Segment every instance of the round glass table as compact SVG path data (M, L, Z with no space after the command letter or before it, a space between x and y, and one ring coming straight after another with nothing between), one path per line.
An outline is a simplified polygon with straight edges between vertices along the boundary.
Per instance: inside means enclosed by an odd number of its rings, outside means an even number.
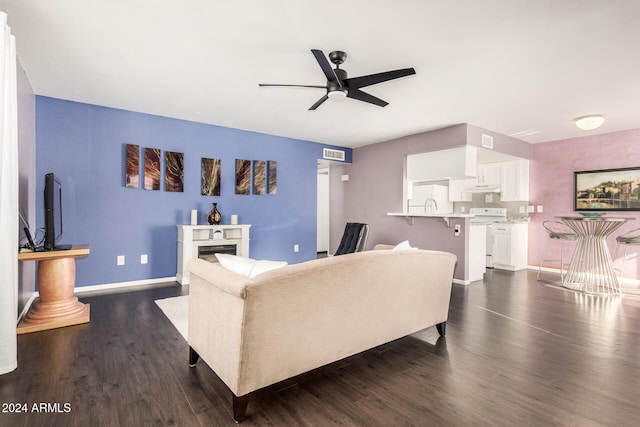
M620 295L620 286L614 268L612 259L605 239L614 231L631 218L600 216L596 217L576 216L559 216L561 220L576 233L578 237L576 247L571 259L568 270L562 281L562 286L587 293L599 295Z

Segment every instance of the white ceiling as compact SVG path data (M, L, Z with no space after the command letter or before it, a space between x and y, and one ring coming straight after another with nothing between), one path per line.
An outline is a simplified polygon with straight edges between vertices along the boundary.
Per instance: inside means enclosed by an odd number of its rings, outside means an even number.
M0 9L9 12L9 23L17 39L18 55L36 94L348 147L355 147L465 122L508 135L529 131L539 133L518 138L532 143L640 127L638 109L640 98L640 0L351 0L347 1L259 0L0 0ZM257 83L325 84L325 78L309 49L344 50L349 55L343 67L351 77L413 66L417 74L369 87L365 91L390 103L384 108L349 99L342 102L327 102L314 112L307 109L325 93L321 89L259 88ZM607 120L599 130L586 132L577 129L572 119L591 113L603 114Z

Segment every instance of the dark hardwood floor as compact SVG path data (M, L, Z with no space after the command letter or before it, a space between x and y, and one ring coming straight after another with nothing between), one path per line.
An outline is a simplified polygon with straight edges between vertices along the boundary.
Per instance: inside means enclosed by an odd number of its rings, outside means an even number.
M454 285L446 338L441 339L432 328L256 392L250 399L245 426L351 425L360 426L640 426L640 298L633 296L618 298L590 297L535 281L535 271L489 271L483 281L467 286ZM18 370L0 377L0 426L135 426L158 425L197 426L232 426L230 391L201 360L194 369L188 367L188 345L153 301L186 292L179 285L169 284L165 287L124 293L88 296L80 299L91 304L91 324L18 336ZM27 413L7 413L11 405L27 403Z

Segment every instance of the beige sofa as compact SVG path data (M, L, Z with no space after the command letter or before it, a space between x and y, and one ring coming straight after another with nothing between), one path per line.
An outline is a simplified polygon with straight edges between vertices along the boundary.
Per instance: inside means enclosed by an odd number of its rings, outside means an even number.
M244 418L250 393L264 387L435 325L444 336L449 304L456 255L444 252L417 250L375 250L309 261L266 272L250 279L203 260L193 260L186 264L191 273L188 340L190 348L189 363L193 368L200 356L232 391L234 419L239 422Z

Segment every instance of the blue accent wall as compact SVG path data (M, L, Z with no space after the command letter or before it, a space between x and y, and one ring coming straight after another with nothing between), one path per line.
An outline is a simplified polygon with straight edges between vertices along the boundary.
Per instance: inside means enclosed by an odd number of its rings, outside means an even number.
M351 162L351 149L175 119L38 96L36 100L36 216L38 228L42 228L44 219L42 195L45 173L54 172L63 185L63 210L64 232L60 243L88 243L92 254L76 262L76 287L176 276L177 224L189 224L191 209L199 209L199 224L206 224L206 216L215 201L223 215L223 224L229 223L229 214L238 214L240 223L251 224L250 257L260 259L284 260L294 263L316 258L316 200L317 160L322 158L322 149L328 147L346 151L347 161ZM125 144L137 144L144 148L159 148L162 152L162 176L164 180L164 151L184 152L184 193L165 192L163 180L160 191L147 191L141 188L125 188ZM277 160L277 195L235 195L235 159ZM200 178L202 157L222 159L221 197L202 196ZM116 266L117 255L125 255L125 266ZM148 254L148 265L140 264L140 254ZM299 244L300 252L293 253L294 244Z

